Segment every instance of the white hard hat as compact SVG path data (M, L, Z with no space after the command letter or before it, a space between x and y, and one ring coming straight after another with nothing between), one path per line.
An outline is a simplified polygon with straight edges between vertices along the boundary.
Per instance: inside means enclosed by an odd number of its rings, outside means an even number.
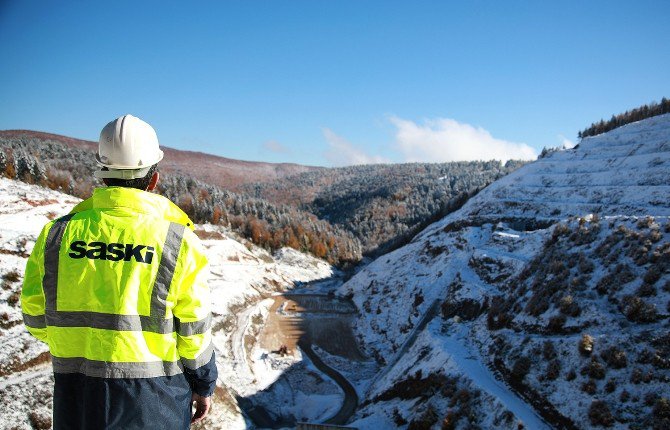
M98 178L109 178L132 179L144 177L152 166L160 161L163 157L163 152L159 148L159 143L155 130L147 123L138 118L131 115L125 115L108 123L100 132L99 147L96 159L99 165L108 169L94 172L94 176Z

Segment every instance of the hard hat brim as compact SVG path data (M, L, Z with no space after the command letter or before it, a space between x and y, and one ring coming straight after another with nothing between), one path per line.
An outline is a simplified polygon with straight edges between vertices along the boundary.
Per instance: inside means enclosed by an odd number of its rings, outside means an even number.
M141 178L145 177L151 168L151 166L145 168L139 169L119 169L99 170L94 172L94 177L101 179L123 179L128 180Z
M140 166L135 165L135 166L128 165L128 166L124 165L120 165L111 163L107 163L103 162L101 158L99 153L96 153L95 156L96 162L101 166L106 167L111 169L126 170L135 170L140 169L151 166L158 163L163 159L164 153L162 150L158 149L156 155L157 155L157 159L153 161Z

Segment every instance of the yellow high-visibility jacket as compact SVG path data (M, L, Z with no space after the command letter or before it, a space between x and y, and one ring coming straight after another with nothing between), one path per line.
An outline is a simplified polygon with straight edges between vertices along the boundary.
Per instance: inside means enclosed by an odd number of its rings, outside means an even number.
M25 326L32 334L49 345L55 374L77 373L98 378L151 378L178 375L186 369L195 370L213 361L211 332L210 295L207 283L208 264L191 221L178 207L162 196L130 188L106 187L96 189L91 197L77 205L70 214L50 222L43 229L27 262L21 301Z

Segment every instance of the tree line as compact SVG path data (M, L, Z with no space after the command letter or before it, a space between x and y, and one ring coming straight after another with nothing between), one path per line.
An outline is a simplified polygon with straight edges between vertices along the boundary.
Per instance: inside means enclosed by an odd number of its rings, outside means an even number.
M660 103L653 102L620 114L612 116L610 120L606 121L602 120L596 123L592 123L589 127L578 133L579 139L591 136L595 136L612 130L627 124L663 114L670 113L670 100L664 97Z
M354 166L310 171L272 182L247 185L244 190L255 197L294 205L352 233L362 243L364 254L379 255L405 243L430 222L435 221L456 209L474 193L524 164L518 161L510 161L503 165L497 160L441 163L416 163Z
M315 255L337 265L355 264L366 254L374 257L403 245L429 224L457 209L482 188L521 166L524 162L510 161L503 165L497 161L475 161L469 162L369 165L318 169L271 182L245 185L238 194L205 182L184 173L163 173L158 188L159 192L179 206L197 223L209 223L227 226L255 244L272 251L286 246ZM29 136L0 137L0 175L41 185L85 199L100 185L92 173L98 168L90 149L77 147L46 138Z
M198 180L187 175L171 174L162 176L158 188L160 193L175 203L196 223L209 223L228 226L234 231L257 245L273 251L286 246L309 253L340 266L358 262L361 258L361 246L359 241L350 233L323 220L318 219L315 215L288 205L274 204L270 202L231 192ZM95 187L101 185L93 176L93 171L98 169L91 152L83 149L68 146L60 142L26 137L0 138L0 175L25 182L40 185L84 199L90 197Z

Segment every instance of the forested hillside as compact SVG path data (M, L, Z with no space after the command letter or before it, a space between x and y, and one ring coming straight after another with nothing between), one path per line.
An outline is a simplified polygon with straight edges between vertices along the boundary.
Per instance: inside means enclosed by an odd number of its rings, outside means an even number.
M510 161L504 165L494 160L490 161L440 163L420 163L385 165L367 165L310 171L270 183L248 184L244 188L250 195L275 202L293 204L353 233L363 243L363 252L380 254L403 244L424 227L460 207L470 197L484 187L521 166L524 162Z
M360 244L350 233L318 218L313 214L285 205L280 205L234 193L187 176L169 173L163 175L159 185L159 192L177 204L197 223L210 223L227 225L256 244L272 250L286 246L311 253L330 262L340 264L357 262L361 259ZM25 137L7 138L0 136L0 174L26 182L38 184L82 198L88 198L98 181L92 176L97 167L91 153L83 148L69 146L62 142Z
M378 255L405 244L421 229L460 207L473 195L492 182L521 166L521 162L511 161L503 165L496 161L460 162L435 164L421 163L386 165L369 165L338 168L312 168L292 176L288 170L249 176L258 178L259 182L242 184L238 179L231 183L238 191L218 185L229 180L200 170L213 169L211 159L190 174L183 173L185 169L169 162L161 163L159 192L177 204L196 222L230 225L232 229L258 245L273 250L286 246L313 254L336 264L354 263L360 260L363 252ZM98 183L91 173L98 168L93 157L95 143L60 136L31 132L1 132L0 137L0 171L3 176L41 185L86 199ZM302 171L300 165L292 171Z
M272 163L236 160L206 153L174 149L166 146L161 146L164 156L160 166L161 173L165 173L190 176L209 184L215 185L234 192L238 192L241 186L250 182L259 182L275 180L307 171L324 168L287 163ZM49 133L27 130L0 130L0 138L11 140L24 139L33 141L56 142L71 148L83 150L91 157L97 150L98 142L80 139Z

